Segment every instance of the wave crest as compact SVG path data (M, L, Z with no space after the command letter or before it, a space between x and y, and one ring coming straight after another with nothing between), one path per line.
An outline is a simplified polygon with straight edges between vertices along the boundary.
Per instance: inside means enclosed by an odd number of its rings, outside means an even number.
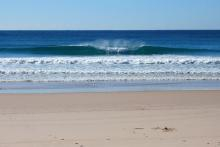
M115 52L119 52L127 50L135 50L144 46L146 46L144 42L138 41L130 41L121 39L117 39L115 40L98 40L90 42L84 43L79 44L79 46L83 46L94 47L94 48L103 50L108 51Z

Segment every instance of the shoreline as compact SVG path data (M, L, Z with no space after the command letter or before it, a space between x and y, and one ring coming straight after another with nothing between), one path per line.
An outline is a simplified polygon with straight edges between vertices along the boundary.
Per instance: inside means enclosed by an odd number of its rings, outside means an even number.
M20 94L43 93L65 93L94 92L131 92L158 91L170 91L203 90L220 90L220 84L219 80L175 80L153 81L144 81L140 80L142 81L95 81L73 82L0 82L0 94L3 93L9 94L12 93L16 94Z
M198 146L202 147L211 146L220 146L220 97L220 90L206 91L167 91L145 92L118 92L86 93L36 94L0 94L0 146L9 147L32 147L37 146L46 147L50 146L57 147L104 147L134 147L132 146L141 147L145 146L160 147L167 146L174 147L178 146L183 147L191 147Z

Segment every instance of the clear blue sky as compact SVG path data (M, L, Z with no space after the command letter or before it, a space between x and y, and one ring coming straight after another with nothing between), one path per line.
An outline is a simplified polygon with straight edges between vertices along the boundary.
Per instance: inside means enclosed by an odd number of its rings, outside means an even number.
M82 29L144 29L146 30L150 29L220 29L220 0L0 0L0 29L71 29L75 30Z

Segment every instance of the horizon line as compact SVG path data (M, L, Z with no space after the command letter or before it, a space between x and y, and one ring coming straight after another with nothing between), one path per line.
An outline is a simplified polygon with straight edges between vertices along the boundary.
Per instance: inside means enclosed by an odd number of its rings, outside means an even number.
M0 31L220 31L220 29L0 29Z

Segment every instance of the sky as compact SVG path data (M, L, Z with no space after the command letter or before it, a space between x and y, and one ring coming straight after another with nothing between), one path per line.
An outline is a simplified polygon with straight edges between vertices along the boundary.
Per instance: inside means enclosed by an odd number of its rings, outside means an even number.
M180 30L203 29L220 29L220 0L0 0L0 30L74 30L175 30L182 29Z

